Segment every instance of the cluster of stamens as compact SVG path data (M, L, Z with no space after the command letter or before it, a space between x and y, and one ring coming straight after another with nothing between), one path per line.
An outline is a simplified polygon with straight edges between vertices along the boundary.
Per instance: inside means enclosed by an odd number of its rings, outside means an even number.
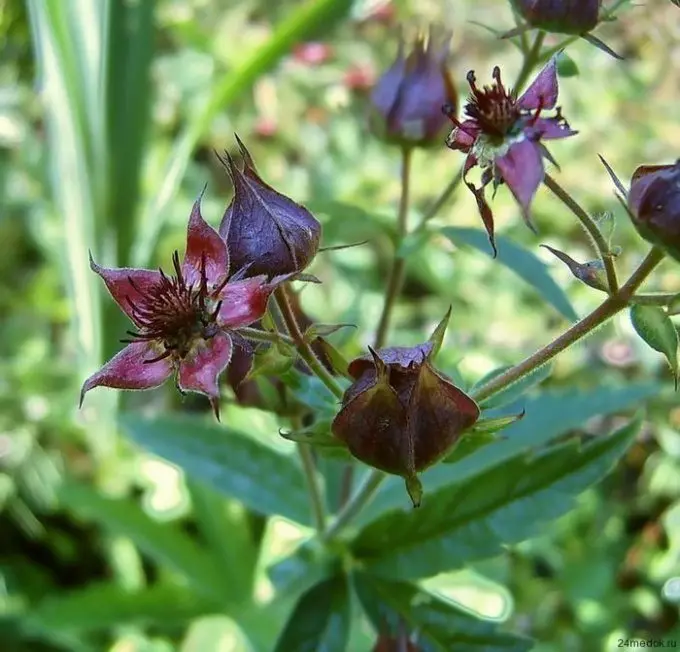
M171 356L181 359L186 356L197 338L208 339L214 336L218 331L217 318L222 302L218 301L213 305L213 298L218 296L226 283L226 279L217 287L210 291L205 270L205 259L201 264L199 284L189 284L182 271L178 253L174 252L173 257L174 275L168 276L160 269L160 282L151 288L144 289L136 285L132 277L128 278L130 284L139 296L133 301L130 297L126 297L132 318L139 330L126 332L132 339L121 341L127 343L139 341L155 341L163 346L164 351L152 359L145 360L145 363L152 363Z
M502 137L508 134L516 124L521 115L521 111L517 104L516 98L512 92L507 90L502 83L500 69L497 65L492 74L494 82L491 86L484 86L481 90L476 84L476 78L474 72L470 71L467 76L467 80L471 88L472 93L465 107L466 113L477 122L482 131L489 136L497 136Z

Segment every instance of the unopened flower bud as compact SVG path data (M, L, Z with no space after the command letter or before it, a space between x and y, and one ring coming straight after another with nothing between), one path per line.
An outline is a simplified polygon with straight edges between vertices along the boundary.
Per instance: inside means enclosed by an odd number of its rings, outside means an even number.
M598 22L599 11L601 0L510 0L518 13L530 26L547 31L568 34L584 34L595 28Z
M405 479L407 489L415 506L419 505L422 492L421 486L416 474L442 458L458 440L464 431L473 425L479 417L479 408L473 400L432 367L430 359L434 346L432 341L413 347L397 347L381 349L356 359L350 363L348 372L356 380L345 392L342 408L332 423L332 433L346 443L351 453L360 460L385 472L401 476Z
M680 160L673 165L645 166L638 167L633 175L628 196L628 208L633 224L642 237L663 249L676 260L680 261Z
M247 276L261 275L277 276L301 271L309 264L317 252L321 235L321 225L306 208L278 192L262 180L258 174L251 155L237 136L237 141L244 161L243 170L239 169L228 153L222 161L232 179L234 187L234 196L223 217L219 230L221 236L226 240L231 256L231 267L234 272L245 269Z
M454 85L447 68L451 35L447 33L437 40L431 30L428 36L420 35L416 40L412 51L405 57L403 38L400 42L397 58L391 67L379 79L370 97L374 113L372 124L379 137L404 145L426 146L438 141L447 124L447 119L442 113L442 105L448 105L455 111L457 97Z

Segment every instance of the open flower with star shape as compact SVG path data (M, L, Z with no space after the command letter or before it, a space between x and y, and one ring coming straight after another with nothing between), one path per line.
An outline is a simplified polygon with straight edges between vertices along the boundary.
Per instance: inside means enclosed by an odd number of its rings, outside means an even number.
M277 284L288 276L277 277L269 281L265 274L237 281L238 273L229 278L229 255L227 244L213 228L204 221L200 211L201 194L194 204L188 224L185 256L181 262L177 251L173 257L173 273L168 275L162 270L102 268L91 259L91 267L104 281L112 297L133 323L136 330L128 331L130 338L122 341L128 345L83 383L80 404L88 391L99 386L121 389L142 390L158 387L174 374L178 390L201 393L209 398L215 413L219 419L219 395L218 378L231 361L238 329L257 321L264 315L269 297Z
M495 250L493 214L485 198L485 187L492 182L495 190L502 182L507 185L521 208L524 221L533 229L530 214L530 205L544 177L543 157L552 159L541 141L568 137L578 133L571 129L556 106L558 94L556 58L553 57L519 99L514 92L505 88L499 67L493 68L493 85L478 88L473 70L468 73L467 78L471 88L471 94L465 107L466 120L459 121L450 107L443 108L455 126L446 141L449 148L467 153L462 179L474 195L492 246ZM467 180L467 174L476 165L482 169L481 187L477 187ZM555 109L555 114L547 118L542 115L542 111Z

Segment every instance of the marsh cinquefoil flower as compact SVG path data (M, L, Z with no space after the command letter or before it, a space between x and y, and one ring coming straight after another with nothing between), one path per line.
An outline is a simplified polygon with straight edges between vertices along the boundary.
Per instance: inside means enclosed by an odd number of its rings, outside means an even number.
M398 54L394 63L379 79L371 94L371 102L374 113L373 127L380 137L403 145L426 146L436 143L446 125L446 119L440 111L443 103L455 106L457 99L455 88L447 67L451 34L445 33L438 39L431 29L429 36L422 35L418 36L410 53L404 57L404 40L400 39Z
M331 425L333 434L347 445L350 451L356 458L381 470L403 477L414 506L419 506L422 490L416 474L442 458L458 440L464 432L478 420L480 412L475 402L436 370L430 362L434 344L430 341L414 347L393 347L374 351L351 362L347 371L356 380L346 391L343 398L343 406Z
M553 57L519 98L504 87L499 67L493 68L493 85L478 88L473 70L466 75L472 92L465 107L466 119L459 121L451 107L443 108L455 126L446 142L451 149L466 152L463 179L474 195L491 243L495 251L493 215L485 197L485 187L492 182L495 190L502 182L506 184L520 205L525 222L531 227L530 206L536 192L544 177L543 156L550 157L541 141L568 137L577 133L570 129L557 107L554 116L542 117L542 111L556 108L558 92L556 61ZM475 166L482 168L482 182L479 188L467 180L467 173Z
M185 257L181 262L177 251L173 257L173 273L169 275L161 270L131 269L105 269L91 260L91 267L104 281L112 297L137 328L128 332L127 346L84 382L81 391L80 404L88 391L99 386L121 389L142 390L159 386L174 374L178 390L201 393L208 397L218 419L219 377L229 364L233 353L235 331L260 319L265 312L268 298L282 277L269 280L264 275L241 280L229 279L229 253L226 243L201 216L199 196L193 207L188 225Z

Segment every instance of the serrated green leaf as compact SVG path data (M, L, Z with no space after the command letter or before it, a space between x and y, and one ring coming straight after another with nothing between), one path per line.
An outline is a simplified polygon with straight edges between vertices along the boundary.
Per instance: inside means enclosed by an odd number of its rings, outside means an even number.
M196 481L206 483L225 495L236 498L252 509L263 514L278 514L304 524L310 524L310 514L305 482L301 470L291 457L276 451L255 439L235 430L210 423L202 419L176 415L171 418L148 419L131 414L121 416L121 427L129 437L149 451L178 466Z
M513 403L520 398L528 391L542 382L549 377L552 372L552 365L548 363L536 369L501 391L480 402L480 407L483 409L499 408ZM471 388L470 394L474 396L475 390L481 387L494 378L508 370L511 366L506 366L495 370L485 376Z
M284 373L290 369L295 361L294 355L289 355L287 351L282 351L278 345L272 345L264 351L256 353L253 357L253 363L251 368L243 381L251 380L259 376L278 376Z
M160 626L179 625L215 608L215 603L201 599L194 592L179 586L167 584L157 584L147 589L131 592L113 583L103 583L90 585L70 592L48 595L34 607L25 622L26 628L39 634L55 634L80 633L126 625Z
M640 305L633 305L630 309L630 316L633 326L640 337L652 348L665 356L677 382L678 372L678 335L675 326L664 309L658 306Z
M460 567L469 562L500 554L505 544L517 543L540 533L547 522L569 511L573 506L575 497L589 486L603 477L627 448L639 430L640 422L636 420L612 435L594 438L586 443L570 442L554 445L544 451L531 455L521 454L492 469L461 481L453 473L449 485L432 494L428 493L420 509L387 514L359 532L351 544L354 554L372 573L404 579L423 578Z
M129 500L105 498L89 486L72 482L61 486L58 493L59 502L66 508L80 517L97 523L112 533L130 538L141 550L161 564L167 566L183 576L192 584L197 591L208 597L221 599L225 596L224 583L228 580L228 576L221 573L219 563L209 552L171 523L156 522L135 503Z
M347 578L343 576L335 576L316 585L307 591L299 600L285 627L276 645L275 652L345 652L349 633L351 617Z
M501 464L520 453L544 446L559 437L580 426L592 417L611 414L630 409L652 396L657 396L664 387L657 383L642 383L616 388L602 387L586 392L574 389L546 392L526 400L524 418L508 427L503 433L503 439L490 446L483 447L453 465L435 465L420 475L426 495L448 485L453 474L461 480L469 478ZM379 493L358 518L359 524L367 524L384 513L393 510L402 510L404 506L403 483L397 478L389 478L383 484Z
M498 624L477 618L457 605L453 601L426 591L409 583L389 581L372 575L361 573L354 576L354 585L358 596L367 615L378 632L396 636L405 624L409 632L416 632L419 648L433 652L519 652L531 649L533 643L528 639L499 631Z
M551 305L570 321L576 321L578 318L566 294L552 278L549 273L549 269L536 255L503 236L496 236L496 243L498 250L496 261L506 266L531 286ZM459 227L443 227L440 232L457 245L464 244L472 247L492 257L494 253L490 247L486 233L479 229Z

